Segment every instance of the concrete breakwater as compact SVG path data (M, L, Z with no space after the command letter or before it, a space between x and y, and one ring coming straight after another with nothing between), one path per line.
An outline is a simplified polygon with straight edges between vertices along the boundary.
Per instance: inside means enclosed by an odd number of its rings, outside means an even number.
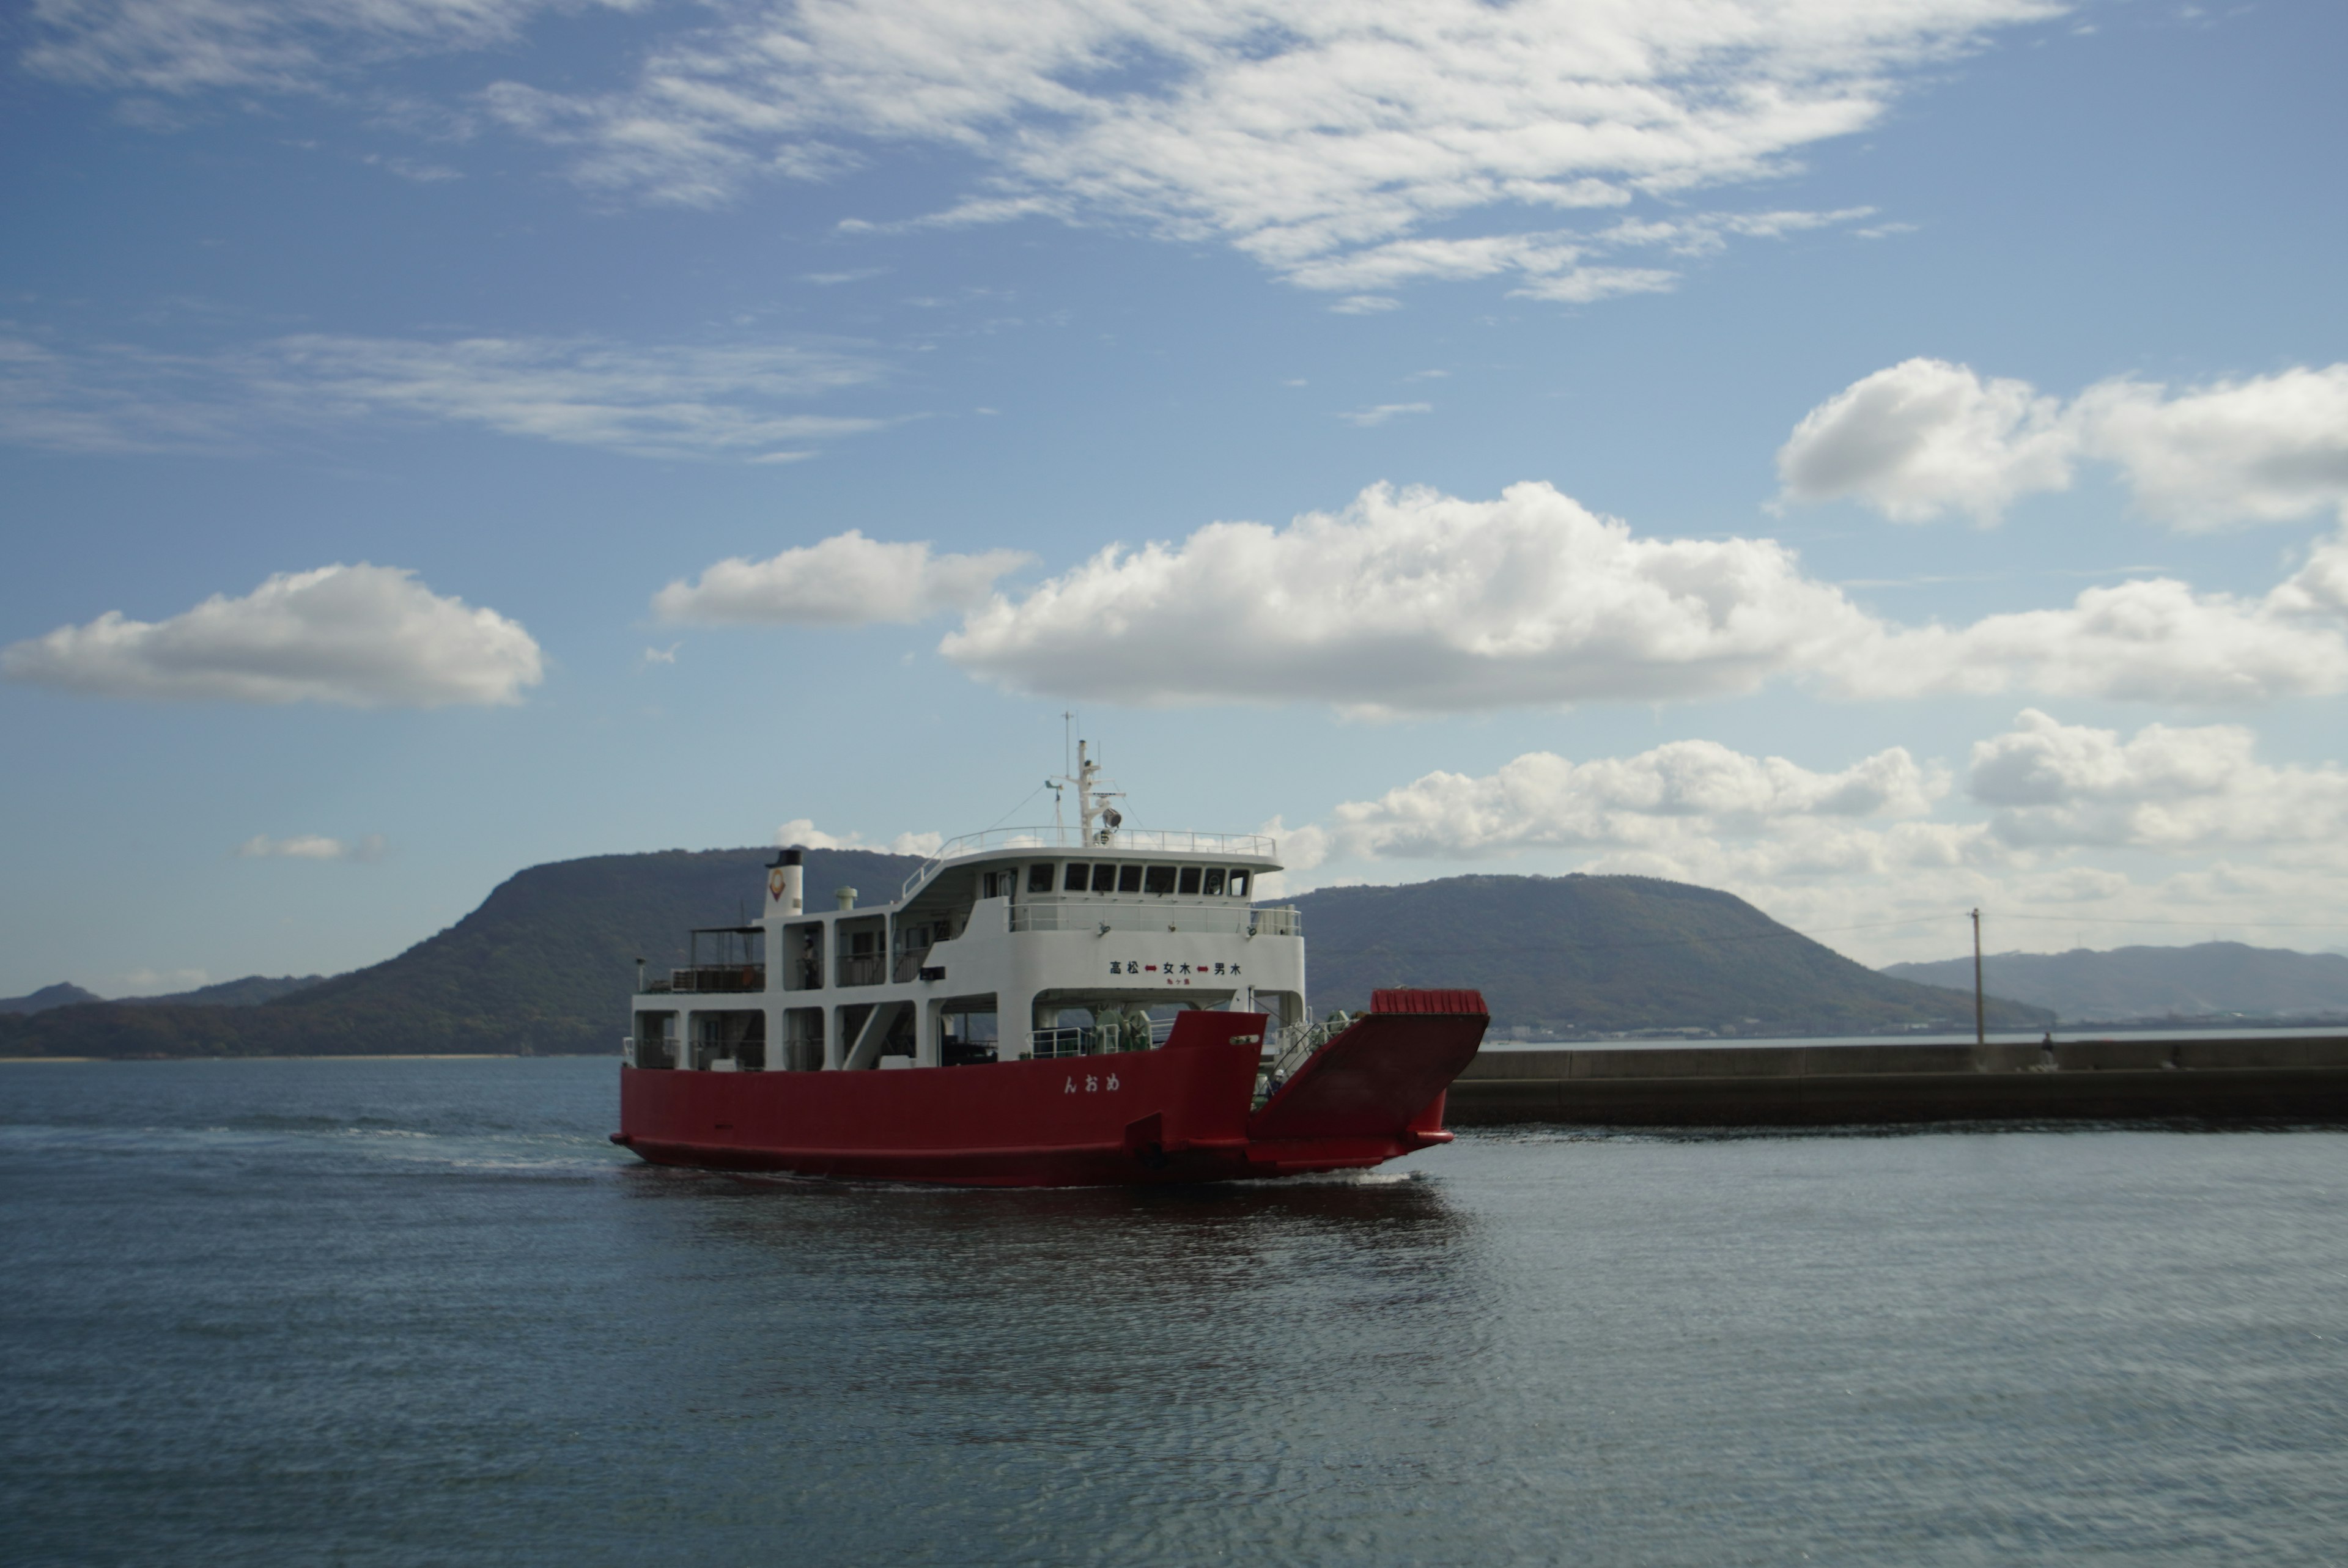
M1449 1092L1446 1120L1452 1125L1550 1122L1645 1126L1788 1126L1997 1120L2184 1118L2219 1121L2348 1122L2348 1034L2313 1037L2074 1040L2040 1044L1936 1045L1879 1044L1484 1051L1472 1061Z

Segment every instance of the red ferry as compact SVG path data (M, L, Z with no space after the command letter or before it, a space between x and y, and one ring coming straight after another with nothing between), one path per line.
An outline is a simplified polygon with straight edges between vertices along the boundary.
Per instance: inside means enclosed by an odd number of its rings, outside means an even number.
M1212 1181L1365 1168L1450 1139L1441 1124L1447 1087L1478 1050L1488 1016L1475 990L1379 990L1368 1012L1313 1022L1305 1012L1303 938L1295 909L1256 905L1253 889L1281 865L1270 837L1128 830L1081 747L1075 784L1080 825L1001 830L946 844L885 905L860 906L856 888L837 889L831 910L806 909L800 851L782 849L768 870L764 913L757 923L693 931L686 966L638 984L622 1074L620 1143L651 1162L714 1168L973 1184L1048 1185Z

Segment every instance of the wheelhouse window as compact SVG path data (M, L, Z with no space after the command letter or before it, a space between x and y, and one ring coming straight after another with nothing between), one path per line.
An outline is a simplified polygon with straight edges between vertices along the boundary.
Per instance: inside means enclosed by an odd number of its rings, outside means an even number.
M1202 892L1207 896L1213 897L1222 896L1225 890L1226 870L1220 867L1205 868Z
M1089 889L1092 868L1088 863L1067 863L1062 885L1063 891L1081 893Z
M1200 892L1201 868L1195 866L1184 866L1179 869L1179 892L1185 896L1195 896Z
M1249 896L1251 877L1251 873L1245 868L1232 868L1230 873L1229 890L1231 897L1243 898Z
M1146 894L1163 896L1171 894L1175 891L1176 869L1170 866L1152 866L1146 868L1143 889Z
M1015 874L1008 872L989 872L982 874L982 897L985 898L1004 897L1010 897L1014 890Z
M1118 867L1116 863L1095 863L1092 868L1091 892L1104 894L1112 893L1117 890Z
M1139 864L1126 864L1119 868L1117 890L1120 893L1140 893L1143 886L1144 868Z
M1054 876L1054 866L1052 863L1038 863L1029 866L1027 878L1027 891L1032 894L1047 894L1053 890Z

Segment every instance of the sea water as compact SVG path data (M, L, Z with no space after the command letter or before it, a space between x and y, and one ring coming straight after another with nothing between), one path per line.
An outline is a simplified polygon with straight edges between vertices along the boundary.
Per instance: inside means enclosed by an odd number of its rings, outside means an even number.
M1529 1129L1478 1132L1370 1175L1193 1189L985 1192L729 1176L648 1168L609 1144L618 1069L610 1060L369 1061L0 1065L0 1218L6 1266L0 1362L0 1552L10 1563L2339 1563L2348 1552L2348 1137L2334 1132L2188 1132L2106 1127L1683 1137Z

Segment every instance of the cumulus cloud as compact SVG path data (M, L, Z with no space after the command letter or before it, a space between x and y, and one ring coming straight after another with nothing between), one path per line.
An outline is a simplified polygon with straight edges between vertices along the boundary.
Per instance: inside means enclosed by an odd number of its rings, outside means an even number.
M1994 809L1996 833L2012 844L2122 845L2174 852L2221 845L2336 842L2348 834L2348 774L2336 765L2277 767L2256 761L2254 733L2235 724L2187 727L2150 724L2124 741L2116 731L2062 723L2041 711L2024 710L2009 732L1973 746L1967 788L1972 799Z
M1873 374L1808 413L1777 456L1786 495L1801 501L1854 497L1897 521L1923 521L1957 509L1993 522L2022 494L2067 488L2076 441L2056 402L2017 380L1984 382L1967 368L1921 357Z
M2028 709L2005 731L1972 746L1964 791L1952 794L1948 769L1896 746L1826 771L1694 739L1673 742L1634 755L1579 760L1532 752L1485 775L1434 771L1369 799L1339 803L1323 823L1281 833L1289 869L1326 884L1426 876L1429 863L1464 867L1495 860L1545 869L1650 876L1732 890L1787 922L1873 960L1952 956L1968 938L1964 910L1985 907L1994 939L2009 947L2230 938L2272 941L2258 928L2348 917L2348 774L2335 766L2269 765L2256 758L2256 736L2240 726L2146 726L2132 734L2073 725ZM2177 922L2156 937L2146 920Z
M733 557L707 568L695 582L674 581L654 596L653 610L663 620L702 623L856 624L872 622L911 623L982 601L998 578L1034 559L1024 552L996 549L972 555L934 554L927 542L878 542L853 529L810 546L793 548L757 562Z
M1968 367L1919 357L1867 376L1806 415L1777 457L1785 496L1800 502L1851 497L1898 521L1924 521L1956 511L1993 523L2020 497L2067 488L2081 460L2097 460L2118 471L2140 511L2183 530L2203 530L2245 522L2286 521L2348 505L2348 364L2288 370L2274 375L2178 390L2124 378L2099 383L2066 405L2017 380L1985 380Z
M818 830L811 819L802 818L788 821L778 828L774 841L778 847L880 850L897 855L928 856L935 853L944 844L943 835L934 832L903 832L880 845L868 844L859 833L836 835Z
M216 595L180 615L158 622L133 620L117 610L0 650L0 671L10 679L86 695L165 700L282 703L308 701L362 707L514 703L542 677L541 648L520 625L491 610L433 593L408 570L361 563L273 576L242 599Z
M1434 772L1371 801L1341 804L1334 811L1334 837L1345 852L1355 856L1473 858L1540 847L1643 846L1689 834L1752 833L1791 818L1913 817L1928 815L1949 786L1945 770L1920 765L1903 747L1883 751L1836 774L1820 774L1777 757L1754 758L1711 741L1687 739L1633 756L1575 763L1547 751L1521 755L1488 776Z
M1836 589L1803 578L1791 553L1766 540L1644 540L1542 483L1523 483L1490 502L1464 501L1426 489L1368 488L1342 514L1309 513L1282 529L1243 521L1210 524L1178 546L1112 547L1016 601L999 597L970 613L940 651L969 671L1017 689L1149 704L1313 700L1369 712L1430 712L1606 699L1660 700L1749 692L1773 674L1823 662L1871 625Z
M1212 523L1177 545L1114 546L1017 599L999 595L971 610L940 651L971 673L1019 691L1150 705L1315 701L1368 715L1621 701L1658 702L1746 693L1781 678L1854 701L2027 692L2122 701L2242 705L2348 690L2348 625L2334 612L2348 589L2348 545L2328 546L2266 599L2198 593L2181 581L2153 579L2088 589L2066 607L1993 615L1966 626L1905 626L1868 614L1833 586L1806 576L1792 552L1767 539L1653 540L1588 510L1546 484L1523 483L1486 502L1374 486L1340 514L1309 513L1280 529L1255 523Z
M2348 642L2338 621L2305 613L2313 596L2306 571L2262 599L2196 591L2180 580L2151 579L2084 589L2069 607L1997 614L1960 628L1880 626L1862 656L1846 660L1827 673L1826 689L1837 694L1863 699L1895 699L1952 694L1987 695L2017 691L2127 702L2243 707L2348 690Z
M633 344L582 338L390 339L306 334L211 355L168 355L121 344L67 350L23 339L0 339L0 440L75 452L217 451L248 445L261 430L343 420L403 418L466 425L513 436L654 457L782 462L806 457L821 444L876 428L882 420L808 413L799 406L813 397L869 384L883 375L879 361L839 347L793 343L710 345Z
M304 860L373 863L382 858L388 845L382 834L368 834L352 841L314 835L274 838L259 835L239 845L234 853L238 858L289 858Z
M1492 6L1467 0L1267 8L1252 0L1083 5L1056 0L751 0L719 9L673 11L636 66L596 72L618 87L577 92L507 80L484 95L488 111L521 132L569 150L582 183L672 202L719 203L761 179L830 179L914 144L942 146L977 161L975 183L926 224L990 221L1028 213L1138 221L1178 238L1219 238L1296 282L1367 299L1396 280L1509 273L1534 296L1578 302L1670 285L1671 268L1583 265L1583 255L1638 242L1694 256L1684 232L1649 240L1622 230L1521 236L1527 214L1618 211L1635 200L1780 178L1808 147L1876 125L1914 77L2003 31L2062 14L2054 0L1886 0L1857 5L1716 0L1696 5ZM400 54L510 44L536 13L584 0L43 0L25 63L52 77L150 93L266 89L311 93L342 75ZM1671 223L1723 237L1790 232L1782 213L1693 213L1679 208ZM1388 249L1478 222L1481 257ZM1351 258L1385 284L1343 282Z

